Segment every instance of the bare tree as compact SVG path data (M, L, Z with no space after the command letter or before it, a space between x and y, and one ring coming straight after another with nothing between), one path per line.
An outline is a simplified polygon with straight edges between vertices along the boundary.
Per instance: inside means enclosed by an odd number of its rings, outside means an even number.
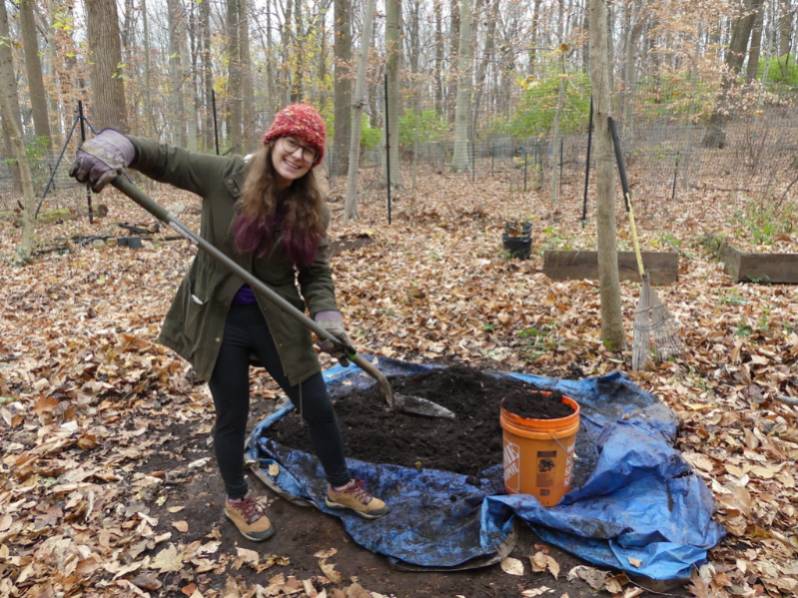
M21 175L21 184L23 195L23 228L21 241L17 249L17 256L20 264L28 263L31 257L34 241L34 212L36 205L31 173L22 139L21 130L14 113L14 104L18 105L16 82L13 78L13 64L10 68L0 68L0 110L4 125L8 128L9 139L17 169ZM3 2L0 11L5 15L5 7Z
M365 102L366 69L368 64L369 49L372 33L375 9L375 0L367 0L363 20L363 30L361 34L361 44L356 77L351 117L350 142L346 197L345 202L345 217L348 222L357 218L357 198L358 170L360 150L361 119Z
M352 22L352 5L351 0L334 0L334 46L333 50L335 59L334 74L334 127L332 175L341 175L348 172L348 154L350 137L352 102Z
M617 251L615 208L615 192L612 144L608 123L611 104L609 77L609 44L607 24L607 0L589 0L590 64L590 75L594 98L594 118L595 128L593 136L597 168L597 244L601 306L601 337L605 346L612 351L621 351L625 346L621 306Z
M390 164L390 185L395 186L401 185L401 177L399 159L399 118L401 113L399 84L401 49L401 35L402 23L401 0L386 0L386 60L387 98L388 112L386 116L388 129L385 141L389 142L388 157Z
M0 79L4 83L0 93L3 97L8 109L3 115L2 124L6 155L14 155L14 146L12 142L13 131L21 131L21 116L18 99L18 92L12 54L10 44L6 40L10 40L8 17L5 2L0 0ZM15 165L12 169L16 190L21 190L21 181L19 167Z
M458 52L458 65L457 92L455 116L454 147L452 162L452 169L457 172L468 170L469 160L469 122L470 118L472 82L471 78L472 46L471 40L472 8L471 0L461 0L460 17L460 40Z
M47 106L47 95L44 88L41 63L39 56L38 38L33 9L34 0L20 0L20 27L23 41L27 76L28 80L34 125L36 136L45 140L48 151L51 145L51 136Z
M228 63L228 88L227 92L229 144L233 152L242 152L242 110L240 48L239 41L240 0L227 0L227 23L228 45L227 51Z
M91 71L93 106L92 114L95 127L113 127L124 131L128 130L123 67L121 52L119 22L115 0L86 0L87 24L87 38L90 50L92 65Z

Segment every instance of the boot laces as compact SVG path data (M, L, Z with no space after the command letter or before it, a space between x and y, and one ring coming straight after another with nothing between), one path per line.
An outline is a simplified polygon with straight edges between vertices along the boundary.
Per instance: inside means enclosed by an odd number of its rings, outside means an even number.
M353 480L351 488L347 488L345 492L352 495L363 504L367 505L373 498L366 489L363 481L358 479Z
M263 511L257 501L251 497L247 496L237 500L231 500L232 505L243 514L245 519L249 525L258 519L263 515Z

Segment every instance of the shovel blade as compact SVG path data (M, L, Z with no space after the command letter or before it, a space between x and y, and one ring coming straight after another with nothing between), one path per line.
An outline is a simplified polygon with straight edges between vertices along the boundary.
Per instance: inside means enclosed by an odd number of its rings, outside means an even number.
M415 396L396 393L394 395L394 402L395 408L407 413L429 417L438 418L455 419L455 413L443 406L430 400Z

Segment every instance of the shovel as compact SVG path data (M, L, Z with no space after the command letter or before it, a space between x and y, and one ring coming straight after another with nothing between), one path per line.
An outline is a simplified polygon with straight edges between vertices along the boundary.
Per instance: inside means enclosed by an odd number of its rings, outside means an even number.
M182 236L204 250L240 277L250 286L264 295L274 304L303 324L320 338L332 342L343 349L347 358L376 380L390 409L428 417L454 419L455 415L452 411L432 401L419 397L394 393L385 375L375 366L357 353L354 347L345 345L337 338L287 301L255 276L237 264L212 244L194 233L144 193L123 174L116 177L111 184L126 195L159 220L169 226Z

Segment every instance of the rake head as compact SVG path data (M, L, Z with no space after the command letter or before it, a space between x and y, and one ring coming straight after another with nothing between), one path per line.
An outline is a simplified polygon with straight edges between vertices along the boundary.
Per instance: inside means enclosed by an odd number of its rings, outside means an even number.
M681 353L682 349L678 328L672 316L655 292L651 288L647 274L643 278L640 298L636 310L634 324L632 366L633 370L638 371L646 368L651 359L659 362Z

